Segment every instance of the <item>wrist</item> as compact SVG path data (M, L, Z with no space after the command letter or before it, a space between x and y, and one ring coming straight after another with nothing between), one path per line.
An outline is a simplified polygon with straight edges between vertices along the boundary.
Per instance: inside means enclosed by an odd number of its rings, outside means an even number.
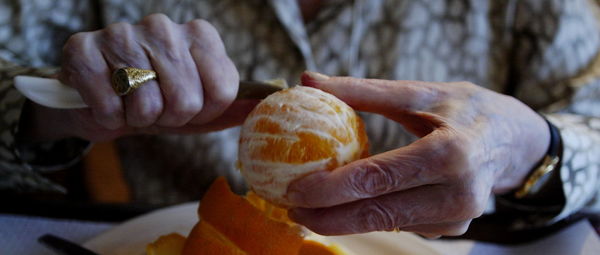
M559 129L550 122L546 120L549 129L550 137L549 147L542 161L537 165L533 169L528 175L524 183L514 190L501 196L497 196L497 202L517 209L523 211L540 212L541 208L547 212L558 213L564 205L565 199L560 169L561 168L563 147Z
M541 115L536 113L529 117L530 126L526 128L521 128L519 132L520 135L516 142L511 156L509 168L504 171L496 180L493 190L493 194L501 194L516 190L524 184L528 177L536 167L542 164L550 146L551 136L549 124Z

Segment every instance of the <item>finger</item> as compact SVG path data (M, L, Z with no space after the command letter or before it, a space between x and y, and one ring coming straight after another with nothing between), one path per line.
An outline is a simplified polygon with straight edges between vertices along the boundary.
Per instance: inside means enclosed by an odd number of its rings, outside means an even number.
M260 100L249 99L247 100L237 100L232 103L223 114L209 123L200 125L190 123L184 126L175 128L161 128L161 132L188 134L192 134L216 131L239 125L243 123L247 116L260 101Z
M436 238L440 236L458 236L464 234L467 230L470 224L471 220L465 220L467 221L449 222L433 224L423 224L411 226L404 227L398 230L417 233L422 235L428 238Z
M146 69L153 69L146 54L137 42L138 39L133 26L127 23L117 23L109 26L104 30L102 36L104 44L103 54L112 71L125 67L132 67ZM146 127L156 122L162 112L163 106L163 100L159 86L156 81L152 80L147 82L130 94L122 98L125 104L126 122L128 126L135 127Z
M304 72L301 78L302 84L320 89L336 96L356 110L377 113L387 115L391 113L402 114L400 113L423 111L427 109L441 97L441 93L436 89L435 83L431 83L418 81L396 81L372 79L364 79L348 77L331 77L312 72Z
M459 222L466 221L480 216L485 206L480 206L486 201L471 201L476 199L474 195L447 185L440 184L423 186L374 198L361 200L333 207L313 209L303 208L297 208L289 210L289 216L295 221L320 234L333 235L361 233L376 231L390 231L396 229L403 230L408 227L421 225L423 227L427 225L438 224L448 222Z
M290 210L289 215L293 220L320 234L331 235L351 234L378 231L391 231L395 229L403 229L404 227L425 224L433 224L451 221L457 221L463 219L455 219L453 201L452 197L448 195L447 187L440 185L430 185L390 194L371 199L367 199L333 207L314 209L297 208Z
M455 150L459 145L452 137L442 130L437 130L429 135L407 146L356 161L331 171L320 171L292 182L288 188L287 197L292 204L299 207L316 208L333 206L367 198L371 198L393 192L410 189L418 186L441 183L451 175L452 168L460 163L461 158Z
M93 142L102 142L112 140L119 137L132 133L133 129L129 127L125 126L112 130L106 129L96 124L93 118L92 109L90 108L84 108L78 109L69 110L71 118L69 123L71 124L72 128L75 131L74 136Z
M234 100L238 91L239 81L239 76L237 70L232 62L225 53L224 46L217 31L211 25L204 21L200 20L195 20L186 24L185 27L196 39L203 39L200 41L191 42L190 51L195 63L203 85L204 103L202 111L190 121L195 124L203 124L209 122L221 115Z
M148 36L142 41L141 45L149 56L152 65L157 73L159 83L163 98L164 106L162 113L157 121L157 124L166 127L179 127L190 121L194 116L200 112L204 104L203 99L202 85L199 76L192 58L189 52L180 26L172 22L167 16L160 14L154 14L145 18L141 23L143 27L149 30Z
M86 104L90 106L94 119L99 125L111 130L117 129L123 126L125 122L124 118L123 103L120 97L115 94L111 86L110 79L111 71L100 51L96 41L97 33L87 32L89 33L78 33L69 38L64 47L63 50L61 71L58 78L64 83L77 89Z
M334 95L347 103L356 110L377 113L400 123L410 132L419 137L423 137L438 127L442 126L445 119L433 113L438 108L437 105L444 101L444 97L447 93L440 89L444 87L436 83L432 83L417 81L398 81L367 79L363 79L348 77L329 77L321 74L310 72L305 72L302 76L302 83L305 85L318 88Z

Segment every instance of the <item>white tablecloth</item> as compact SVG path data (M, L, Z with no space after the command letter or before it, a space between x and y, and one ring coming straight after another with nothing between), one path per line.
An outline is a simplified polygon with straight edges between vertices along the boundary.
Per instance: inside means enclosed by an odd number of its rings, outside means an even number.
M80 244L116 225L112 223L103 223L31 217L12 215L0 215L0 255L51 255L55 254L37 242L38 237L48 232ZM564 254L583 255L600 255L600 239L588 221L583 220L566 228L555 234L529 244L514 246L506 246L470 241L449 241L439 240L427 241L431 246L442 254L455 255L475 255L484 254L488 255L503 254L527 255L531 254L560 255Z
M537 254L550 255L600 255L600 239L591 225L587 220L582 220L554 234L533 242L521 245L507 246L465 240L461 241L446 241L442 240L434 241L428 241L431 246L442 254L449 255L478 255L482 254L489 255L533 255Z

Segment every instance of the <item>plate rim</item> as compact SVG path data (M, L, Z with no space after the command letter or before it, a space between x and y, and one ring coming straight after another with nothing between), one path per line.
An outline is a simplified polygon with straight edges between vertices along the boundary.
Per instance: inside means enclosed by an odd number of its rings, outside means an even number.
M106 250L107 244L124 233L130 232L132 228L145 225L155 219L168 216L170 214L181 214L186 215L193 212L196 216L194 220L197 222L198 219L197 212L199 201L193 201L185 203L169 206L152 211L148 213L137 216L129 220L123 222L99 234L84 243L83 246L89 249L96 251ZM418 250L422 254L431 254L436 255L441 254L435 248L427 244L425 240L412 233L404 232L372 232L370 233L358 234L352 235L327 237L329 236L320 236L342 246L347 250L352 251L345 242L351 243L357 240L363 240L366 242L381 237L380 242L392 248L393 235L404 239L414 245L412 250ZM174 231L186 236L193 226L185 223L185 228L189 228L187 231ZM161 235L165 235L170 233L155 233L156 238ZM185 222L190 220L188 217L181 222ZM398 247L398 253L402 250Z

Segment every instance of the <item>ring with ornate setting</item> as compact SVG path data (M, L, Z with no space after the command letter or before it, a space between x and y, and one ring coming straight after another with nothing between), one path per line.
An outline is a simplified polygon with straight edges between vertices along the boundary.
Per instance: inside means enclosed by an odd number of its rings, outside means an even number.
M149 81L157 78L156 72L149 70L130 67L123 67L125 68L120 68L114 71L112 75L112 86L116 93L120 96L128 95L145 83Z

